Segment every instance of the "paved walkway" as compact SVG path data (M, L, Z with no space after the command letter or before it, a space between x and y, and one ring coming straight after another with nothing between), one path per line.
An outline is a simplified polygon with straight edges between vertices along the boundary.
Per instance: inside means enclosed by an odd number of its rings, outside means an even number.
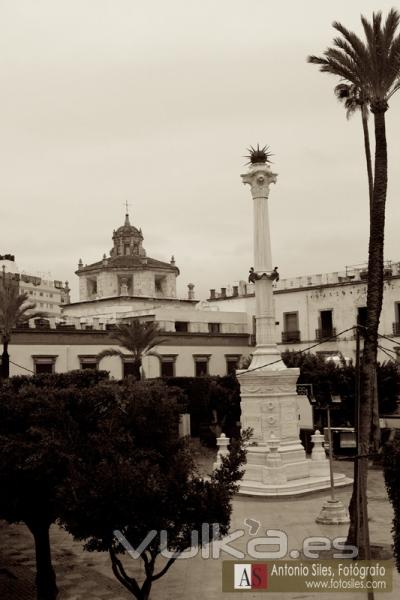
M84 552L80 543L73 541L71 537L55 525L51 531L53 558L61 600L121 600L133 597L115 580L110 567L108 555ZM257 498L235 497L233 509L232 530L243 528L244 519L251 518L261 521L262 529L280 529L287 532L289 539L289 550L301 549L304 538L308 536L325 535L330 539L347 534L347 526L325 526L314 523L324 501L329 495L325 492L317 492L310 495L282 500L268 500ZM219 560L203 559L199 556L192 559L178 561L164 577L154 584L151 596L152 600L237 600L237 593L221 593L221 576L222 560L232 560L231 556L224 556ZM1 523L0 576L0 600L30 600L34 598L34 551L32 538L25 526ZM373 544L382 545L388 550L392 542L391 534L392 510L387 500L381 471L372 469L369 478L369 504L371 540ZM362 593L301 594L245 593L242 597L251 600L267 597L271 600L319 599L328 600L338 597L343 600L359 600L367 595ZM400 577L395 570L394 592L390 593L375 594L376 599L394 600L398 598L400 587ZM132 575L139 572L140 564L126 556L125 567ZM351 475L352 462L339 462L334 469ZM351 492L351 487L339 489L337 494L347 505ZM244 549L249 536L247 535L233 544L237 549Z

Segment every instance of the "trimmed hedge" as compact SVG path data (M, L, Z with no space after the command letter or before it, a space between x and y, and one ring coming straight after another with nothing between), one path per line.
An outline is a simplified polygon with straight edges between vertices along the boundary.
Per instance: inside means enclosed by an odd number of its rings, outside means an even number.
M400 572L400 437L385 445L383 449L383 465L385 482L388 495L394 511L392 531L394 544L394 554L398 571Z
M103 370L87 369L82 370L75 370L63 373L30 375L14 376L2 381L0 385L6 386L10 386L12 390L19 391L22 386L32 385L39 388L48 388L48 387L60 389L66 388L72 385L81 388L89 388L96 384L109 379L109 373Z

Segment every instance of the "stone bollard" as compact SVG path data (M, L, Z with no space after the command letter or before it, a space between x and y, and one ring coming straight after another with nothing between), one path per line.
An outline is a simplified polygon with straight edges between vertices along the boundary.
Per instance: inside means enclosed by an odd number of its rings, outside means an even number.
M313 443L313 447L311 456L310 471L310 476L319 477L324 477L329 476L329 461L326 455L324 447L324 437L319 430L316 430L314 435L310 436Z
M214 469L219 467L221 464L221 458L225 456L229 455L228 444L229 446L230 440L223 432L221 436L216 439L217 444L218 448L217 457L216 461L213 465Z

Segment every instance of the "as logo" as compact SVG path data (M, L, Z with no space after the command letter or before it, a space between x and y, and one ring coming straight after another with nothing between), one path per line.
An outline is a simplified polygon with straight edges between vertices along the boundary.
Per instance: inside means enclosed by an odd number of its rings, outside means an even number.
M234 564L234 590L248 590L267 589L268 585L268 577L267 564L257 563L250 563L246 564Z

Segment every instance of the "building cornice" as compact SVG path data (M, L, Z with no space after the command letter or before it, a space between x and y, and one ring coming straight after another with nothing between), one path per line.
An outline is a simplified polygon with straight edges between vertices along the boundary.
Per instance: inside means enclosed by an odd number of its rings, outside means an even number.
M118 346L118 344L113 336L113 331L95 330L75 330L63 331L50 329L46 330L27 329L22 331L14 331L12 335L11 345L99 345ZM197 333L185 332L160 332L160 336L163 340L162 346L224 346L249 345L249 334L244 333L211 334L204 332Z
M345 287L357 285L367 286L367 280L352 280L350 281L345 281L330 283L318 284L280 289L274 289L272 294L285 294L295 292L313 290L319 290L332 288ZM229 300L235 300L243 298L254 298L256 294L252 293L247 294L210 298L207 299L208 302L219 302ZM392 280L400 280L400 275L393 275L384 279L384 283L390 282Z

